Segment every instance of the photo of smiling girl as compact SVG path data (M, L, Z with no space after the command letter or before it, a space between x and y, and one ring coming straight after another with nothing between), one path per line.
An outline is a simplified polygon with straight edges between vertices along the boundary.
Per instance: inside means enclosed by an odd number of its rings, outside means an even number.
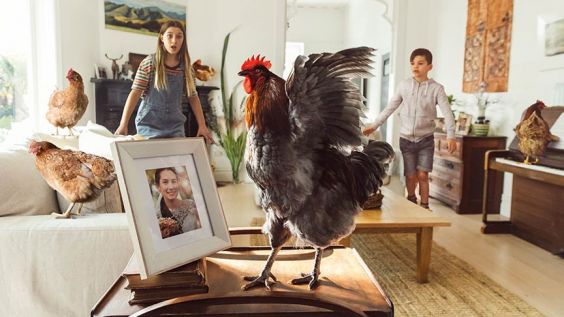
M155 204L161 233L163 239L172 236L201 228L201 223L199 218L198 211L193 196L192 191L185 167L166 167L153 170L147 170L146 173L149 181Z

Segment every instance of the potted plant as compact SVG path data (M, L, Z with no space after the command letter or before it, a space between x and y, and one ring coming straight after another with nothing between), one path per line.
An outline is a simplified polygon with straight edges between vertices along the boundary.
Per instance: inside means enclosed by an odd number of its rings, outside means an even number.
M243 81L239 81L234 87L228 96L228 90L225 69L225 64L231 31L225 37L223 46L221 68L220 72L221 82L221 87L222 107L224 115L225 124L223 129L218 129L219 143L225 152L231 166L233 181L236 183L240 182L239 173L245 150L247 133L245 128L242 125L242 121L237 115L238 109L241 109L246 98L242 99L238 107L236 107L236 92Z

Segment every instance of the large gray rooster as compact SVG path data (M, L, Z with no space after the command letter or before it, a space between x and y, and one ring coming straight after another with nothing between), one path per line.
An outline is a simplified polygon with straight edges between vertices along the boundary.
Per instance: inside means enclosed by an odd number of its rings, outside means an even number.
M357 87L351 81L351 77L370 76L372 48L361 47L341 51L333 54L325 53L298 57L295 62L294 69L287 82L270 71L271 63L258 56L246 60L239 75L244 77L244 87L248 95L245 110L245 118L248 130L246 160L248 173L260 189L262 206L266 213L266 221L262 230L269 236L272 251L259 277L245 277L250 283L243 286L244 290L263 284L268 290L273 283L269 278L276 280L271 271L276 256L284 243L293 235L316 248L314 271L290 282L294 284L309 284L310 290L317 286L323 249L351 233L354 228L354 219L369 195L382 185L382 178L385 174L385 166L394 155L391 146L384 142L373 142L367 145L362 152L346 150L361 144L360 116L362 112L362 98Z

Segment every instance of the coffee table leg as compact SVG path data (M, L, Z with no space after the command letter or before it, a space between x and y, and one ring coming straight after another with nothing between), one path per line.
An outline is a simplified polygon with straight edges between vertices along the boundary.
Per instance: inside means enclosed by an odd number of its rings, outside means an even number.
M351 240L352 234L348 236L343 238L339 241L339 245L340 244L343 246L347 247L351 247Z
M431 254L433 227L423 227L417 234L417 263L416 280L420 283L424 283L428 282L428 274Z

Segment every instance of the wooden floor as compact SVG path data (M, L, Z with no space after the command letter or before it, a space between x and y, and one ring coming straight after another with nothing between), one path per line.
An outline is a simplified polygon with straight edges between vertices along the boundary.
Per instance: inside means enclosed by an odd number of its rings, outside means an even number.
M482 272L535 307L547 316L564 316L564 260L552 255L548 252L512 235L485 235L480 233L481 215L458 215L450 208L435 200L431 199L430 206L433 212L450 220L453 226L435 229L433 238L435 242ZM249 226L248 219L255 217L263 217L263 212L254 204L254 184L240 184L223 186L219 190L227 221L230 226ZM398 178L394 177L388 186L397 193L403 194L403 187ZM246 238L237 237L236 244L247 244Z

